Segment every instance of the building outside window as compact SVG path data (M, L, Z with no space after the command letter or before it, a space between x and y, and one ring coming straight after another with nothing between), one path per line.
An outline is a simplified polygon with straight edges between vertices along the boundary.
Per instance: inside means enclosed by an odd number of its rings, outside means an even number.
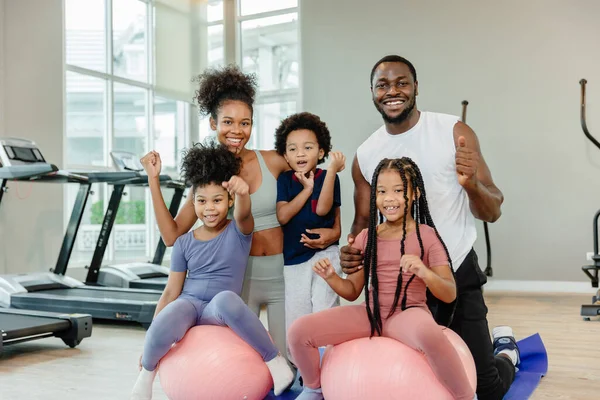
M212 134L207 119L199 120L193 101L193 77L205 68L237 63L244 71L256 74L259 82L250 147L261 149L272 149L275 129L281 120L297 110L299 97L298 22L297 0L211 0L200 2L193 0L65 0L65 131L63 168L69 170L113 169L110 152L115 150L132 152L140 157L153 148L160 152L164 172L178 179L182 150ZM104 263L151 259L159 238L148 189L141 187L126 187L105 256ZM90 263L112 186L104 184L93 185L71 260L71 264L86 265ZM77 185L67 185L65 203L67 220L77 192ZM169 202L172 195L171 189L163 189L165 200Z

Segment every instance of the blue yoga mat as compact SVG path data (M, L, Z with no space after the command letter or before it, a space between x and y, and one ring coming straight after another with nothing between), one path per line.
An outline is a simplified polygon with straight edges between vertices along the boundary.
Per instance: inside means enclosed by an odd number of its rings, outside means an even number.
M548 356L544 345L539 334L535 334L519 341L518 342L521 358L521 364L509 391L505 396L503 400L524 400L529 398L537 387L542 377L547 374L548 366ZM302 388L297 377L291 389L278 396L274 396L272 390L265 400L293 400L300 394ZM324 349L320 349L322 355Z
M546 375L548 370L548 356L544 345L538 333L517 342L520 350L521 362L513 383L507 394L505 395L504 400L524 400L530 398L537 387L542 377Z

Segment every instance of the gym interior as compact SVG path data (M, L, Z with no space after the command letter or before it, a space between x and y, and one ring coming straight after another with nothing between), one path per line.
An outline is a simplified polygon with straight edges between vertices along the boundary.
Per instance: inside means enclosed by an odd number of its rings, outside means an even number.
M352 162L359 146L383 124L374 104L369 76L376 61L393 53L412 61L418 74L417 109L458 116L476 132L481 154L504 198L500 218L491 223L475 220L477 236L474 246L487 281L483 288L489 326L510 325L517 340L536 340L537 346L521 357L532 360L532 370L518 371L514 384L524 388L507 393L506 399L597 399L600 392L600 313L598 228L600 155L600 2L594 0L458 1L339 0L0 0L0 331L0 386L2 399L128 399L136 379L146 333L169 274L172 249L162 240L141 158L152 149L161 154L160 188L174 217L190 196L190 188L179 174L184 150L215 135L208 118L200 115L194 101L200 72L233 64L258 78L249 149L274 150L275 130L286 116L305 111L318 115L331 131L332 149L346 155L346 168L338 173L341 191L341 246L345 245L355 216ZM169 399L158 377L153 386L153 399ZM225 399L199 390L196 399ZM286 394L265 398L296 398L292 389ZM260 320L269 328L265 309Z

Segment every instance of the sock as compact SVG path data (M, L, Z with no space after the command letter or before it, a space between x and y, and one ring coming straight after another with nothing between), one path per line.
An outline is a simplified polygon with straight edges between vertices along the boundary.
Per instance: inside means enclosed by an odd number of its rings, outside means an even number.
M493 339L496 345L496 340L503 337L509 337L514 339L514 335L512 329L507 326L500 326L494 328L492 333ZM516 349L505 348L494 354L506 354L510 358L514 366L518 365L519 359L518 354Z
M142 368L132 391L130 400L151 400L152 396L152 388L157 369L150 371Z
M275 397L279 395L289 387L293 382L294 378L294 374L288 364L284 357L279 354L271 360L266 362L268 368L270 372L273 379L274 385L274 391Z
M324 399L321 388L313 389L306 387L305 386L303 390L300 394L296 399L297 400L322 400Z

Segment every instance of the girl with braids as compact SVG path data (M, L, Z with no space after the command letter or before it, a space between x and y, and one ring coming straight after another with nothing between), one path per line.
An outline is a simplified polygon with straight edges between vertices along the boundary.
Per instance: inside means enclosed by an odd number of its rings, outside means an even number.
M255 76L243 74L236 66L228 66L221 69L208 69L198 76L199 87L195 97L201 116L210 116L210 126L216 133L217 140L242 159L242 164L239 176L248 184L252 201L251 209L255 224L253 238L241 297L258 316L262 305L267 309L269 331L280 352L287 356L286 345L283 261L283 234L276 215L277 179L282 172L289 170L289 166L283 157L273 150L269 151L250 150L245 147L250 138L253 120L253 107L256 88ZM164 202L159 180L161 161L158 152L152 151L141 159L148 176L154 210L163 241L168 246L172 246L176 239L190 230L197 219L191 197L182 207L177 216L173 218ZM332 228L312 230L321 237L301 239L305 245L312 248L324 248L338 240L341 234L339 219L339 210L336 210L336 222Z
M369 227L358 234L353 246L365 252L364 268L344 279L336 274L329 260L323 259L314 266L314 270L341 296L350 301L355 301L365 288L366 305L352 305L333 308L300 318L289 328L288 339L292 355L304 380L304 389L298 400L323 400L320 386L319 347L338 344L358 338L376 335L390 337L424 353L438 379L457 400L472 400L475 394L470 385L458 354L443 333L443 327L437 324L427 306L426 291L445 303L452 303L456 297L456 288L448 252L434 225L429 212L424 185L417 165L408 158L382 160L373 173ZM378 225L378 218L385 221Z
M157 306L154 319L146 335L144 350L140 363L140 372L131 396L132 400L151 400L152 386L160 359L168 352L172 345L182 339L190 328L197 325L213 325L228 326L262 356L273 378L275 395L281 394L292 382L294 375L287 362L279 353L257 315L251 311L239 296L250 249L254 224L248 185L239 175L241 161L223 145L209 145L190 148L183 161L182 171L187 183L192 185L191 197L196 215L203 223L200 227L177 238L173 247L170 272L167 284ZM232 220L228 219L228 213L235 200L236 204Z

